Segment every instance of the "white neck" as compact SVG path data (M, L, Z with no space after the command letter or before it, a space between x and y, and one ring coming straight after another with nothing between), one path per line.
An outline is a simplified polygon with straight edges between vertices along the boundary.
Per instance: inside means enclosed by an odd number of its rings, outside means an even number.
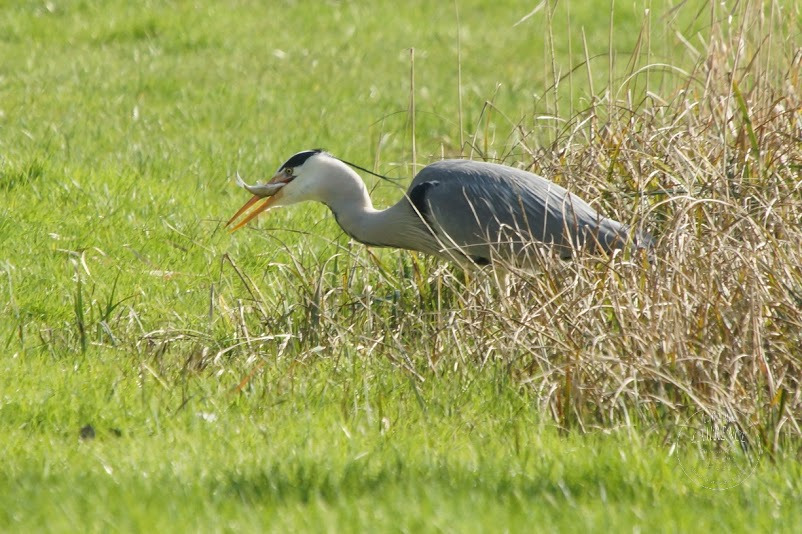
M346 165L338 161L339 165L330 170L338 174L335 181L338 189L329 191L324 203L328 205L342 229L353 238L369 246L394 247L415 250L430 253L437 253L432 247L429 231L409 205L405 197L395 205L384 210L375 210L365 184L356 172Z

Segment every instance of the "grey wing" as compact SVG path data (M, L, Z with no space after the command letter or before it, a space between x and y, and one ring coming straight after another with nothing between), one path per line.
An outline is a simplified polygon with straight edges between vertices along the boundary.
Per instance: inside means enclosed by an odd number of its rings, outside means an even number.
M626 238L626 228L623 224L602 216L584 201L558 185L532 173L501 165L465 160L444 160L427 166L415 177L409 191L409 199L440 240L446 255L466 256L480 263L490 261L494 256L511 257L526 255L533 242L552 244L563 257L570 256L573 248L598 247L608 251L622 246Z

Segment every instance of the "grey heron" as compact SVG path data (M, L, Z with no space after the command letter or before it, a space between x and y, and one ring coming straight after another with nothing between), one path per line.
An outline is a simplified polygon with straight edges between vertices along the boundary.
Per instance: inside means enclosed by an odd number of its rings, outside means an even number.
M551 246L561 257L567 258L580 249L609 252L624 247L630 237L628 228L625 224L601 215L586 202L557 184L530 172L498 164L468 160L441 160L428 165L416 175L403 198L394 205L384 210L375 210L363 180L347 163L320 149L299 152L282 164L267 184L249 186L240 180L240 184L254 195L226 224L230 225L240 216L245 215L231 230L236 231L266 209L308 201L318 201L328 206L341 228L352 238L369 246L399 248L423 252L463 263L486 265L498 260L521 266L531 263L532 246L539 243ZM649 237L637 234L630 236L635 246L643 246Z

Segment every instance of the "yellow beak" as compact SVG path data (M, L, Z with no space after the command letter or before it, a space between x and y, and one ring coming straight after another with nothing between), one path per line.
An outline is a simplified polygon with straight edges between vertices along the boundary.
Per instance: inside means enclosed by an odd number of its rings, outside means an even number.
M276 175L264 186L249 186L242 184L245 188L256 194L242 206L226 224L227 227L239 217L244 214L244 218L233 227L229 232L234 232L244 226L259 214L266 210L278 200L281 196L283 186L293 179L282 173ZM265 200L262 204L253 209L249 213L245 213L261 200ZM267 189L273 189L269 192L263 192ZM266 187L271 185L276 187L272 188Z

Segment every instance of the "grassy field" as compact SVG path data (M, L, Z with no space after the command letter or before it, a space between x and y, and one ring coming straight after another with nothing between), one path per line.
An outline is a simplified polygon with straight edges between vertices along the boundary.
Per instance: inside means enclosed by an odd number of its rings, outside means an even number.
M488 530L797 531L802 519L802 172L800 6L612 1L610 9L518 2L360 2L0 2L0 380L0 531L160 531L319 530L484 531ZM262 180L297 150L319 147L407 183L417 167L447 155L502 161L541 173L578 192L607 214L645 227L658 240L653 263L625 257L554 261L500 284L491 273L463 273L452 266L407 252L367 249L348 240L321 205L272 211L246 230L229 235L221 226L247 197L230 178L237 170L250 181ZM698 412L740 425L750 445L723 452L705 449L686 423ZM377 205L384 206L401 196L396 187L366 176Z

